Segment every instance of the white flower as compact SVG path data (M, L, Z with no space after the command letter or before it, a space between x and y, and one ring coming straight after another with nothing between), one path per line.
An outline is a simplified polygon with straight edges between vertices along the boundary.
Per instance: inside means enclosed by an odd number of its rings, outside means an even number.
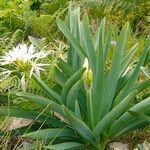
M50 64L40 64L32 63L32 67L30 71L30 78L35 70L35 75L36 73L39 77L40 75L40 71L44 71L45 70L41 67L48 66Z
M50 53L48 52L42 51L42 50L38 52L36 52L34 46L31 44L29 48L28 48L26 44L19 44L16 48L12 48L14 49L9 51L10 52L5 53L5 55L0 58L0 64L1 66L6 65L11 65L16 69L19 71L24 72L22 71L27 71L29 69L31 73L35 72L33 71L38 72L38 76L39 75L39 71L44 69L40 68L49 64L36 64L38 60L43 58L47 56ZM31 77L31 74L30 75Z
M45 57L50 53L42 51L38 52L36 52L34 46L31 44L29 48L28 48L26 44L19 44L16 48L12 48L14 49L12 50L7 53L6 52L4 57L3 55L1 59L0 58L0 63L1 65L5 65L10 64L17 61L23 61L21 62L25 63L29 61L34 61L35 59L37 60Z
M43 67L48 65L50 64L44 64L38 63L39 60L46 57L51 52L46 52L41 50L42 51L37 52L35 48L32 44L28 48L26 44L19 44L15 49L15 47L11 50L9 52L5 52L5 55L0 57L0 66L5 68L6 65L13 67L13 71L15 69L21 73L21 88L22 86L24 90L25 88L25 76L28 71L30 73L30 77L32 76L33 72L39 76L40 76L40 71L43 71L44 69ZM9 69L3 69L1 73L0 71L0 74L6 74L7 78L11 73L11 70ZM53 52L51 50L52 54Z

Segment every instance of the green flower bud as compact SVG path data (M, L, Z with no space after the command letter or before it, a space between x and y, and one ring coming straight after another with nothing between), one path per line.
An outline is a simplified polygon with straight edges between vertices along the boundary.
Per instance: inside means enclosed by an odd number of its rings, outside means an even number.
M85 89L88 90L90 90L92 86L92 71L89 67L89 63L87 58L85 58L84 62L83 67L87 68L86 69L83 75Z

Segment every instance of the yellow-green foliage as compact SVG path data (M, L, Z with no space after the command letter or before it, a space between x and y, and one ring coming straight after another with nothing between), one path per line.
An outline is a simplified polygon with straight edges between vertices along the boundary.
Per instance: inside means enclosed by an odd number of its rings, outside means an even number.
M135 31L137 35L138 34L148 34L150 31L149 23L150 21L150 1L148 0L106 0L105 1L99 0L82 0L81 4L82 2L83 7L92 18L100 19L104 17L106 17L108 21L109 23L110 21L111 26L117 26L120 28L124 22L129 21L132 27L133 31Z
M0 30L0 32L2 32L2 33L8 31L8 32L10 31L14 31L19 28L23 28L24 24L24 21L19 19L18 16L18 15L22 15L22 16L26 14L27 13L32 13L29 11L30 7L30 2L27 0L28 1L16 0L0 0L0 21L4 22L3 23L3 27L5 27L5 30L3 31Z
M16 81L15 77L10 77L2 81L0 81L0 93L4 94L5 93L12 89L13 88L17 85L17 79Z
M55 35L56 29L56 24L54 20L57 13L57 15L63 11L63 9L67 7L67 0L57 0L47 1L37 0L39 1L31 0L0 0L0 33L3 34L7 32L13 32L19 29L23 30L25 38L28 35L33 35L41 37L45 37L49 39L53 37Z
M20 40L21 42L22 34L22 30L19 29L15 31L12 35L10 34L3 36L0 38L0 53L2 56L2 52L7 51L13 48L17 42L18 43Z
M40 37L45 37L50 38L52 35L53 37L52 32L53 31L54 31L56 27L55 26L55 16L48 15L42 14L44 15L40 15L38 18L38 16L33 18L32 16L29 20L29 26L31 29L33 34Z
M41 11L44 12L45 12L51 15L55 14L56 11L65 9L68 5L68 1L70 0L51 0L50 2L48 1L42 4L41 7Z

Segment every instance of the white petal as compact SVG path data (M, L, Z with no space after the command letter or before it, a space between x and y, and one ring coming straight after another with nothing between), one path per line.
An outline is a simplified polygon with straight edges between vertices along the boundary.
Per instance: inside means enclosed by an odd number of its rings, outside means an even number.
M32 43L29 48L28 53L30 55L34 54L35 50L34 52L34 45Z
M23 91L26 91L26 86L25 75L23 75L20 81L21 81L20 84L21 82L21 87Z
M32 75L34 70L34 67L32 67L30 71L30 73L29 77L31 78Z

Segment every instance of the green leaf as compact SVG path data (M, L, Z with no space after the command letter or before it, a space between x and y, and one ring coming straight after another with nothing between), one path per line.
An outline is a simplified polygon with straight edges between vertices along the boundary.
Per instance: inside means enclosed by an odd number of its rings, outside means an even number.
M75 72L69 64L63 60L59 58L58 60L58 64L57 64L59 68L60 70L61 68L61 70L65 75L66 73L66 75L68 78L75 73Z
M40 112L36 111L29 111L16 108L10 107L0 107L0 115L3 116L3 115L6 116L10 116L22 118L32 119L35 120L47 123L57 127L61 127L65 125L58 120L50 116L48 116Z
M62 96L63 103L66 103L67 97L69 92L71 88L81 77L85 70L85 68L81 68L81 69L71 76L67 81L64 86L62 90L61 96Z
M120 101L134 89L134 86L133 86L140 72L140 67L143 66L148 52L149 52L150 48L150 38L149 38L146 43L145 46L145 47L139 60L132 74L132 75L128 80L125 86L122 90L117 99L119 100L117 101Z
M150 70L146 67L140 67L144 74L149 78L150 78Z
M78 149L76 148L80 149L84 147L84 145L80 143L74 142L64 142L66 143L61 143L53 145L45 146L43 147L46 149L48 149L53 150L51 149L56 150L64 150L73 149L71 150L75 149L73 148Z
M132 75L133 71L132 69L131 71L130 71L123 76L120 77L117 84L115 95L115 98L117 96L126 84L131 75ZM116 103L116 100L115 101Z
M104 57L105 63L107 58L110 42L111 44L112 36L112 30L110 28L107 32L105 40L104 54Z
M93 111L94 114L98 114L96 115L94 115L94 125L96 125L99 120L100 116L100 111L102 110L101 105L102 107L102 100L104 92L105 80L105 74L104 69L105 71L104 67L105 69L104 62L104 39L105 27L106 19L104 18L101 22L99 30L99 39L98 37L99 42L97 43L99 43L98 47L99 45L96 55L96 71L94 75L93 73L93 81L94 79L93 84L92 91Z
M57 68L55 68L54 75L54 77L58 84L61 84L59 85L64 86L65 82L67 81L67 77L64 75L62 71L61 71Z
M83 58L86 57L86 54L84 50L80 44L71 33L68 28L63 21L61 21L58 17L57 20L57 24L62 33L66 36L68 40L72 45L77 52L81 59L85 59Z
M73 11L72 12L70 6L69 8L69 22L70 30L74 37L75 37L78 41L80 37L79 32L80 16L80 8L78 8ZM78 54L71 44L72 43L69 43L68 56L68 61L75 70L79 70L79 69L81 66L81 60Z
M42 125L38 122L40 121L36 122L35 121L33 125L33 122L30 124L26 126L24 126L17 128L9 130L5 131L7 130L1 131L0 132L0 138L1 138L7 135L8 136L10 137L19 136L23 135L24 133L31 132L35 131L35 130L40 128L41 126ZM64 126L62 123L60 127L64 127ZM59 125L54 126L57 127L59 127Z
M34 80L41 88L47 95L50 99L56 101L61 104L62 104L62 102L61 97L47 86L39 77L34 74L32 76Z
M56 138L65 138L63 137L75 138L76 136L73 130L65 128L54 128L50 129L43 129L28 133L27 133L23 135L22 136L22 137L34 139L38 139L46 141L49 139Z
M114 108L106 115L101 119L95 128L94 127L93 133L95 137L99 137L104 129L111 125L112 121L113 122L121 115L126 111L129 106L131 102L134 98L137 93L137 91L135 91L130 94L123 100Z
M80 80L76 82L71 88L68 94L66 104L67 108L68 108L74 112L75 110L75 104L77 100L78 93L80 89L81 85L83 82L84 81Z
M150 50L147 54L144 64L145 67L150 61Z
M129 110L128 111L129 113L135 117L140 117L144 119L149 122L150 122L150 117L138 112L133 111Z
M86 15L83 16L83 22L82 20L83 26L83 39L85 47L88 57L91 68L94 74L95 72L96 56L94 47L92 37L90 31L88 16Z
M40 39L30 36L28 36L29 39L31 43L37 47L37 48L42 49L46 46L46 40L44 39Z
M129 27L129 23L127 22L123 27L119 36L119 38L117 42L117 45L116 45L112 60L112 64L108 75L108 79L106 83L105 92L104 98L103 99L102 108L102 112L101 117L102 117L109 112L110 109L112 104L115 93L115 92L117 85L118 79L120 74L122 58L123 56L123 52L125 47L127 36L128 31Z
M20 97L31 101L41 105L41 106L45 106L50 109L57 112L58 113L62 115L63 115L62 108L62 106L54 102L47 98L32 94L21 92L15 94Z
M122 64L121 62L121 67L120 76L124 73L126 69L132 58L136 51L136 48L137 44L134 45L134 46L130 48L129 52L127 53L123 59Z
M82 119L80 108L77 100L75 102L75 112L76 116L80 119Z
M97 144L96 140L95 140L91 131L87 125L82 121L80 120L72 114L69 110L64 107L63 106L63 111L65 116L72 126L78 133L79 134L83 137L89 142L93 145L96 146Z
M124 133L125 132L126 132L131 129L136 127L142 123L146 122L146 120L138 116L139 117L135 117L128 112L125 112L122 116L117 119L111 126L109 132L109 136L110 138L114 138ZM145 115L150 116L150 97L148 98L144 100L143 100L129 109L129 111L132 111L144 114Z
M134 86L134 90L136 90L140 93L141 92L147 88L149 88L150 86L150 79L146 80L145 80L140 83L139 83Z

